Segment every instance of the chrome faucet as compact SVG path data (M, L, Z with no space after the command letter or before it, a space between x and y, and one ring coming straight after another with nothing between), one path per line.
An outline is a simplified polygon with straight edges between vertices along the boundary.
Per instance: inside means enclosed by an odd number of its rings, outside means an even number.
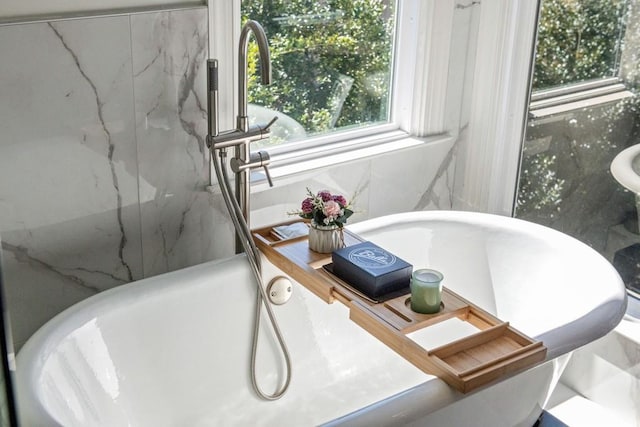
M271 64L269 47L265 32L261 25L255 21L250 20L243 26L239 40L238 63L238 104L237 129L245 132L249 131L247 112L247 65L248 42L249 33L253 32L259 50L261 73L261 84L266 85L271 84Z
M247 115L247 58L249 35L252 31L258 45L260 59L261 77L262 84L267 85L271 83L271 67L269 47L264 29L258 22L249 19L243 27L240 35L238 57L238 112L235 129L222 132L218 132L218 60L208 60L208 86L209 134L207 138L207 144L213 156L217 150L222 159L226 156L226 149L234 146L234 156L230 161L231 168L235 175L235 195L245 220L249 225L250 221L250 174L252 169L263 167L269 185L273 186L268 167L271 159L266 151L250 152L250 143L256 141L268 138L270 134L270 128L277 119L277 115L269 123L250 125ZM236 253L242 252L242 248L237 238L236 243Z
M269 128L276 121L276 117L266 124L249 125L247 114L247 54L249 33L253 31L259 48L263 85L271 82L271 70L269 48L263 28L256 21L248 21L242 29L239 45L238 114L235 129L218 133L218 61L214 59L207 61L208 70L207 74L208 86L207 98L208 114L208 126L207 145L211 152L210 165L215 171L222 196L236 231L236 253L245 252L258 288L258 296L254 324L250 374L252 387L258 396L266 400L275 400L284 395L290 385L292 368L290 355L268 299L262 278L261 257L252 235L249 225L250 170L255 168L263 167L270 186L273 186L268 167L270 159L266 151L251 153L249 147L251 142L269 137ZM256 374L257 368L256 358L259 340L261 309L263 304L281 350L285 367L283 382L273 394L265 393L258 383ZM229 163L236 176L235 197L233 197L226 164L227 150L230 146L235 148L234 156ZM209 185L208 190L212 191L213 186Z

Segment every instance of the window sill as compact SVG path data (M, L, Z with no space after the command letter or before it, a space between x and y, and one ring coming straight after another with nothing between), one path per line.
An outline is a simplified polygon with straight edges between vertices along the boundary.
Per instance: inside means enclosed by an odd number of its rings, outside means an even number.
M634 96L634 94L625 88L624 84L616 84L587 90L571 94L563 94L559 96L531 102L530 106L529 117L532 119L537 119L581 109L618 101Z
M436 135L423 138L413 137L402 131L393 131L380 134L351 140L326 146L297 151L273 156L269 170L274 181L288 177L310 172L323 168L360 160L367 158L436 142L442 142L453 138L447 134ZM258 169L252 173L251 182L252 192L259 192L269 188L266 178L262 169Z

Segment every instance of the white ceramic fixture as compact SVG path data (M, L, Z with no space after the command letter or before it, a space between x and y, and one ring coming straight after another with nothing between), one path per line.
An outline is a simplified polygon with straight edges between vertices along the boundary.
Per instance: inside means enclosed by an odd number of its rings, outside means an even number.
M617 273L603 257L579 241L551 229L511 218L475 213L435 211L392 215L352 225L350 229L419 267L435 268L444 274L444 284L530 336L542 340L549 350L546 363L466 396L454 390L437 378L423 373L348 319L348 309L340 303L326 304L295 281L290 301L274 308L293 360L293 378L287 395L270 403L256 398L251 389L248 374L255 286L243 255L158 276L110 290L75 305L45 325L24 346L17 358L18 404L23 423L30 426L142 426L319 425L380 425L531 426L536 421L558 374L557 358L608 333L621 319L626 307L626 291ZM283 372L277 348L264 327L258 363L258 379L267 391L276 387ZM447 340L457 333L453 324L432 335L431 340ZM264 259L265 282L283 273Z
M640 143L627 148L618 154L611 163L610 169L613 176L622 186L636 194L640 194Z
M634 193L637 211L640 219L640 143L625 149L616 156L610 165L610 169L613 176L624 188ZM634 230L637 234L640 230Z

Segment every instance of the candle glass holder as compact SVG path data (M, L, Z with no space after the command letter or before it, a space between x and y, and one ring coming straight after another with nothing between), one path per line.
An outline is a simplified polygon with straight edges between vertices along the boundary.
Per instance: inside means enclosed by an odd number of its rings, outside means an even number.
M441 308L441 302L443 274L438 271L430 269L418 269L413 272L410 285L411 293L411 310L418 313L427 314L434 314L439 312Z

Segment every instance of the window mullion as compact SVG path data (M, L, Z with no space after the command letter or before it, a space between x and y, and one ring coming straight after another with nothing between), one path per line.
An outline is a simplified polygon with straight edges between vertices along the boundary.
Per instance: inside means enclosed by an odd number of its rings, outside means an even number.
M462 160L458 167L462 176L456 178L460 196L460 208L507 215L512 214L520 153L527 107L529 72L531 67L537 9L537 2L513 2L509 0L502 0L493 2L483 2L481 7L477 57L473 78L474 82L471 98L471 112L466 135L472 136L462 147L460 154Z
M209 0L209 57L219 60L219 118L220 130L231 129L235 127L235 112L237 108L236 92L237 82L237 48L240 30L241 0Z
M628 5L627 17L626 18L627 26L625 30L625 36L622 44L624 48L620 59L619 76L625 83L628 87L636 87L640 82L640 72L638 69L638 56L637 52L640 51L640 2L636 1L631 1Z

